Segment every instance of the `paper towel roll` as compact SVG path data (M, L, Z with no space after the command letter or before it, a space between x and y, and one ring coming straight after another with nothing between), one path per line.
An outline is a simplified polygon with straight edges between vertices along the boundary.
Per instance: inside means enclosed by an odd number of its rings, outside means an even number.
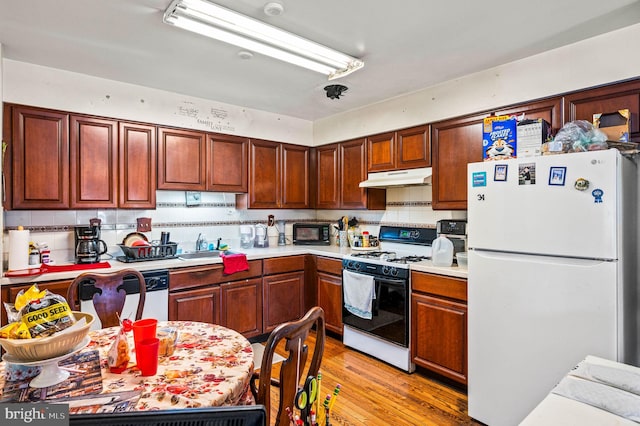
M29 269L29 252L30 232L27 230L9 230L9 255L8 270L12 270Z

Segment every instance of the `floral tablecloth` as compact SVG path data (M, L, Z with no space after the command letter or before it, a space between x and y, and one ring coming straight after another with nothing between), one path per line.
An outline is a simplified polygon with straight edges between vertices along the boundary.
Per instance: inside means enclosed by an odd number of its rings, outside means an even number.
M83 351L99 350L102 379L102 394L129 391L140 391L140 397L136 404L136 410L146 410L169 409L243 404L252 402L249 390L249 380L253 371L253 352L249 341L237 332L218 325L196 322L174 321L158 322L158 327L175 327L179 334L175 350L171 356L161 357L156 376L143 377L135 366L135 352L132 332L127 333L131 355L131 360L127 369L119 374L111 373L107 365L107 353L118 332L118 328L114 327L90 332L91 341ZM4 381L4 363L0 363L0 382Z

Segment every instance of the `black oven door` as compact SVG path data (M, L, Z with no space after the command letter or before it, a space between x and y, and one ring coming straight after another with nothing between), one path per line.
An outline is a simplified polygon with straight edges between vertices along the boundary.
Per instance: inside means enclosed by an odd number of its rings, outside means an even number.
M374 277L375 289L375 298L372 304L372 319L365 319L350 312L343 306L343 323L359 330L373 335L404 347L408 347L408 341L409 289L408 283L404 280L382 277Z

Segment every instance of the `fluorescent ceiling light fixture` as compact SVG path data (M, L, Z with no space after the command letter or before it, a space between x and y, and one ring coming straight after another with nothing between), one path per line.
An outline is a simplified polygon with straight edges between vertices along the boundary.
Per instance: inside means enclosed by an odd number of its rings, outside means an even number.
M166 10L163 18L163 22L203 35L287 62L327 75L329 80L345 76L363 67L364 63L360 60L249 17L240 14L205 0L174 0Z

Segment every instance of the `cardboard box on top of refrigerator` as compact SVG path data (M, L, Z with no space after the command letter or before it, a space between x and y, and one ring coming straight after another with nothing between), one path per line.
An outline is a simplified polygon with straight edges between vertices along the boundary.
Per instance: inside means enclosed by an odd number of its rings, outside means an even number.
M494 116L485 118L483 125L483 155L484 161L515 159L517 156L517 121L515 116L504 115L502 116Z
M594 127L606 134L607 140L619 142L629 142L630 113L628 109L623 109L615 112L607 113L598 113L593 115L593 121Z
M544 120L539 118L540 119L526 119L519 122L517 128L517 157L519 158L537 156L542 155L542 144L551 138L549 123Z

